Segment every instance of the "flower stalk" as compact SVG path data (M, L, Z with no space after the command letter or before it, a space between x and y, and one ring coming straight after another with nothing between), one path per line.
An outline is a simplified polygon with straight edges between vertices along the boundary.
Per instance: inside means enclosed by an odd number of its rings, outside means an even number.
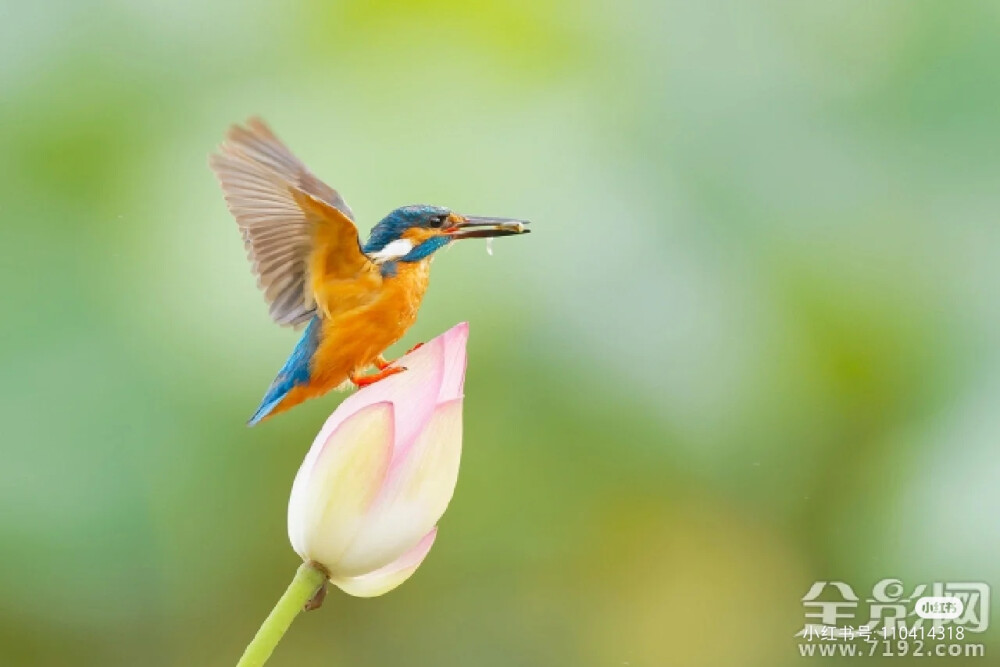
M236 667L259 667L264 665L296 616L304 609L307 604L325 584L327 576L323 569L312 562L301 564L287 589L265 620L239 661Z

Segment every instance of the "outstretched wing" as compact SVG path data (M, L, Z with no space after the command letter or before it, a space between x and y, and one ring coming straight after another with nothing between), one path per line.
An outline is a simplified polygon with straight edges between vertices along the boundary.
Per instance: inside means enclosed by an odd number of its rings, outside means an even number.
M271 317L277 324L294 326L310 320L316 307L310 274L311 261L318 237L323 238L324 266L339 267L346 275L361 268L368 261L361 249L351 210L337 192L314 176L271 131L260 119L252 118L243 126L233 126L217 153L211 155L209 162L221 184L228 207L239 225L253 270L268 302Z

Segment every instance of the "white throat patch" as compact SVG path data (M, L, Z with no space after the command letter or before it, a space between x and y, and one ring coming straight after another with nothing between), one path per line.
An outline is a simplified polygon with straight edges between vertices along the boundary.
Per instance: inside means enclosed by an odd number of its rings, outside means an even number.
M378 264L393 260L398 259L406 255L414 248L414 244L408 239L398 239L391 242L380 250L369 255L372 261Z

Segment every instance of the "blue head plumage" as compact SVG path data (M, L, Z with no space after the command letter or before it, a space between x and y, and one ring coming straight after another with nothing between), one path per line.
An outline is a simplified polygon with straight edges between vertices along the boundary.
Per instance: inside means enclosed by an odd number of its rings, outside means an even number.
M408 229L414 227L440 228L446 223L451 211L447 208L421 204L404 206L394 210L382 220L373 228L367 241L363 247L363 251L368 254L382 250L388 244L401 238L403 233Z

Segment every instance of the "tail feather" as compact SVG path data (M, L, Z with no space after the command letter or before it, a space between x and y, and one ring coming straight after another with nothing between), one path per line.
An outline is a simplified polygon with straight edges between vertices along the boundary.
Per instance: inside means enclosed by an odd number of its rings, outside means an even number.
M310 378L310 362L319 344L321 329L319 316L314 316L310 321L301 338L270 386L257 409L247 422L247 426L253 426L270 416L295 387L309 384Z
M275 396L269 400L270 390L257 409L247 422L247 426L251 427L256 425L271 415L274 410L283 399L287 393L287 391L283 394Z

